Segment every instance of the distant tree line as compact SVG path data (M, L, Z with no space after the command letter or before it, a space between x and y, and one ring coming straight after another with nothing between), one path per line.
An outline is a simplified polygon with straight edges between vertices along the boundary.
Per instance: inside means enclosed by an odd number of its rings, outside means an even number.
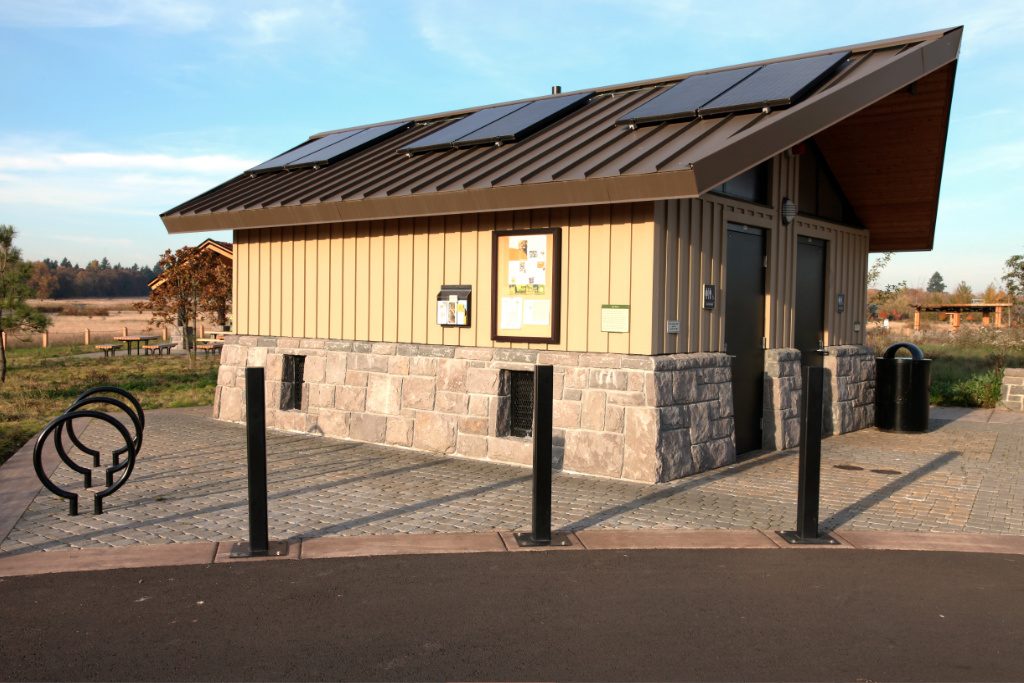
M34 297L44 299L57 299L99 297L143 297L149 294L147 284L161 272L157 268L149 266L111 264L107 258L90 261L83 267L65 257L59 262L53 259L31 262L31 275L29 284Z

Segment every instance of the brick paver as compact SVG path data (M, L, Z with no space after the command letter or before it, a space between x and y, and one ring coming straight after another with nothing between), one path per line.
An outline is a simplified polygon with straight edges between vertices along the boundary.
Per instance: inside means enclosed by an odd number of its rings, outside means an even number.
M444 533L528 528L530 521L530 470L518 467L288 433L268 433L271 538L408 533ZM946 423L925 434L885 434L872 429L827 439L823 444L821 526L853 530L979 532L1024 535L1024 422L991 422L963 420ZM194 411L155 411L149 415L143 451L132 479L106 502L106 513L93 517L89 497L83 497L80 516L68 517L66 503L45 491L38 495L0 547L0 553L158 543L241 540L247 537L245 434L242 426L214 421ZM670 484L648 485L559 473L554 478L554 525L568 529L746 528L785 529L795 525L797 451L771 453ZM60 469L58 481L76 482L67 469Z

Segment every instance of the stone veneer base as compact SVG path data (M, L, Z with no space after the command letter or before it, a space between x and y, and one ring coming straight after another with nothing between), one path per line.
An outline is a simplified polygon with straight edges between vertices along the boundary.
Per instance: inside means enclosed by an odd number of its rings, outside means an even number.
M868 347L846 345L827 347L828 354L823 359L824 374L822 432L824 436L846 433L874 426L875 357ZM770 349L765 352L765 375L763 444L765 448L781 450L799 446L800 395L802 388L801 352L796 349Z
M268 427L495 461L527 465L532 462L532 439L507 436L510 386L509 371L532 370L535 364L554 365L553 441L555 465L567 471L646 482L665 482L735 462L732 386L729 355L708 353L649 356L267 337L228 336L223 347L213 416L228 421L244 421L245 367L266 367ZM831 347L826 361L824 434L841 433L869 426L873 423L874 359L865 347ZM797 446L799 432L800 353L793 348L766 352L764 447L782 449ZM305 356L300 408L281 411L285 355Z
M503 436L509 408L509 370L531 370L536 363L554 365L554 456L556 465L567 471L647 482L667 481L735 462L729 358L726 354L687 354L656 356L563 352L245 336L228 336L223 347L213 416L228 421L244 421L244 369L253 366L266 367L268 427L524 465L532 463L532 439ZM305 355L301 409L280 411L284 355Z

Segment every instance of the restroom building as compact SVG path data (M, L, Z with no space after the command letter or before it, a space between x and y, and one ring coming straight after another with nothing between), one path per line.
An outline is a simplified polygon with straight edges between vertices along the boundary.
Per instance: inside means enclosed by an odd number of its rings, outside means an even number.
M535 363L555 366L555 457L567 471L644 481L667 481L734 462L741 453L796 445L801 364L823 364L827 373L825 433L842 433L872 425L874 364L864 343L868 252L931 249L961 28L951 29L706 71L530 99L324 132L161 215L168 232L232 230L235 267L234 329L223 350L214 411L221 420L244 420L244 367L267 367L268 423L277 428L505 462L530 462L531 375Z

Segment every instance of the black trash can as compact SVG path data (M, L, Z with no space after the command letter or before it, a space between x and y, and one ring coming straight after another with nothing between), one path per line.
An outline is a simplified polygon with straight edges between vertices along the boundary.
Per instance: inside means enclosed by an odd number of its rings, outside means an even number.
M875 419L876 427L883 430L899 432L927 432L929 417L930 359L925 359L922 351L914 344L902 342L891 345L881 357L876 358ZM901 349L908 349L910 357L897 357L896 353Z

